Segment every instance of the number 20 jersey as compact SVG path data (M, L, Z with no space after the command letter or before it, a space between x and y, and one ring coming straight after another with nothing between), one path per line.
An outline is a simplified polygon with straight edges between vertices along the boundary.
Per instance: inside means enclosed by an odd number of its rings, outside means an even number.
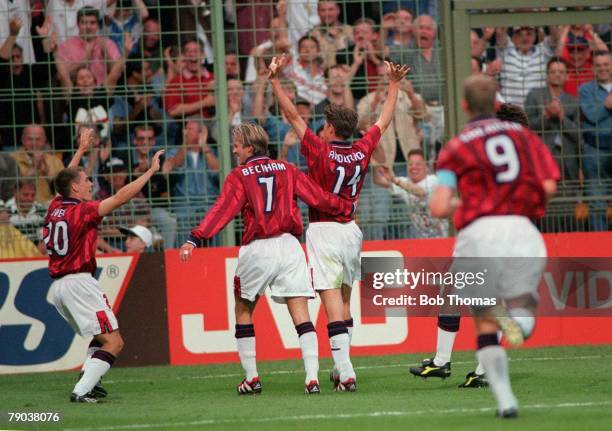
M379 127L374 124L362 138L354 142L336 141L326 142L314 134L311 130L307 128L301 143L301 152L307 162L308 176L311 178L325 190L333 193L356 204L358 199L372 154L381 139L381 132ZM346 223L352 220L354 216L334 215L309 207L309 222L335 222Z
M489 216L514 215L524 216L532 219L542 217L545 212L546 197L542 184L544 180L549 179L557 181L560 177L559 169L549 150L536 134L517 123L500 121L494 118L487 118L470 122L457 137L453 138L440 153L437 162L437 170L453 171L457 178L457 188L462 202L453 215L456 228L461 229L480 217Z
M97 241L97 228L102 219L99 215L99 209L100 201L92 201L86 202L75 199L58 196L52 200L48 209L43 228L43 239L49 255L49 273L52 278L59 278L68 274L79 273L89 273L93 275L96 269L96 261L95 257Z

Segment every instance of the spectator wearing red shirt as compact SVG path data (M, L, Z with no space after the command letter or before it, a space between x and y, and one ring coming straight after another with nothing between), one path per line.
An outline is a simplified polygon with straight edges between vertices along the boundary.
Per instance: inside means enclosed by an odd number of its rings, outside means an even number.
M204 56L202 48L196 40L189 40L183 44L182 55L182 67L177 70L178 73L167 82L164 99L165 107L169 115L175 118L179 118L196 115L206 118L211 116L209 108L215 107L215 99L213 87L214 81L214 75L205 68L202 63Z

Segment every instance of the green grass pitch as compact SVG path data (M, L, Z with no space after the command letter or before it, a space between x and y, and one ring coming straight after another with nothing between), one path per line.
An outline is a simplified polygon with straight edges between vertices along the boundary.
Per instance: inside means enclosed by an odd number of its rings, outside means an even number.
M242 377L240 364L179 367L151 367L112 369L103 380L110 395L102 405L69 404L68 397L76 377L76 372L0 376L0 429L129 430L303 430L315 431L332 430L454 430L515 430L519 431L612 430L612 345L514 350L509 351L512 385L521 404L520 417L514 421L494 418L494 401L489 389L457 389L464 375L474 367L474 352L458 352L453 355L452 376L444 381L436 379L424 380L410 376L407 369L425 356L410 355L354 358L358 379L358 393L334 393L327 379L330 360L321 360L322 393L316 397L303 394L303 375L300 361L260 362L259 369L264 391L260 396L239 397L234 390ZM7 422L7 412L61 412L62 418L60 423L20 424Z

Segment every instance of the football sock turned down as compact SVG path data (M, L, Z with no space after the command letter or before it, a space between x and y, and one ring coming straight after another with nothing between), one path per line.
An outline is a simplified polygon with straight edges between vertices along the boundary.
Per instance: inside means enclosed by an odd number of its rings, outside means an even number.
M83 374L72 391L77 395L81 396L89 393L100 379L111 367L115 360L115 356L104 350L96 350L90 359L86 361L85 368Z
M319 368L318 355L318 342L316 332L312 322L308 321L297 325L295 327L298 334L306 374L305 383L307 384L314 380L318 381L318 372Z
M335 367L338 371L341 382L343 382L350 378L355 378L355 373L350 359L348 330L344 321L337 321L328 323L328 334L330 341L331 351Z
M437 344L436 355L434 359L434 365L441 366L451 361L451 356L455 338L460 326L460 315L440 315L438 319Z
M246 375L246 380L251 381L254 377L258 377L258 374L256 364L256 345L254 328L254 324L235 324L235 335L237 342L237 346L241 363Z
M102 345L101 343L94 339L90 342L87 352L87 356L86 359L81 368L82 373L85 369L88 361L90 361L94 353L100 349Z
M512 391L510 383L508 365L508 359L505 349L499 345L497 334L493 333L491 334L482 334L478 336L478 345L477 358L484 368L491 389L497 402L498 411L501 411L518 406L518 402Z

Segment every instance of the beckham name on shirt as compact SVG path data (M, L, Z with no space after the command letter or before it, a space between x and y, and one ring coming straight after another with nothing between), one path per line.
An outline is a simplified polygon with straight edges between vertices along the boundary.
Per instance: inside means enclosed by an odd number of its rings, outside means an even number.
M286 165L282 163L276 163L272 163L253 165L246 167L242 168L242 173L245 177L253 174L257 174L266 173L277 171L286 171Z

